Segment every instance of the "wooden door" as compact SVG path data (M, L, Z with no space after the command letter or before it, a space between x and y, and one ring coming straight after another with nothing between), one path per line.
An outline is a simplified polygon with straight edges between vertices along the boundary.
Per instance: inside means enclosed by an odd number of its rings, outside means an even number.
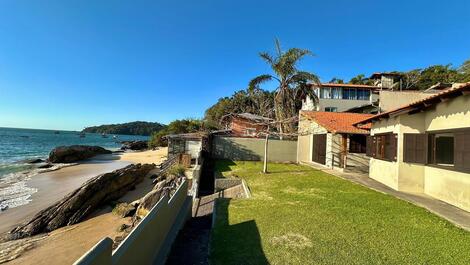
M313 137L312 158L313 161L322 164L326 164L326 138L327 140L326 134L314 134Z

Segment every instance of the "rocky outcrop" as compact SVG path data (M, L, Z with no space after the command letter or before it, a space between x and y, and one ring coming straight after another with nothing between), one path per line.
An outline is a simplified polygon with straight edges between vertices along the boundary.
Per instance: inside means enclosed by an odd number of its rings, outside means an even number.
M57 147L50 152L49 157L49 162L54 163L69 163L87 159L100 154L108 154L112 152L99 146L72 145L71 146L61 146Z
M145 141L124 141L120 143L124 145L121 148L121 150L132 150L137 151L144 150L148 149L148 143Z
M30 221L13 229L10 233L9 238L16 239L34 235L45 232L49 232L61 227L77 223L84 219L86 216L105 204L118 199L128 191L134 188L138 183L142 182L144 178L151 170L155 168L154 164L134 165L130 165L124 168L116 170L112 172L99 175L89 180L76 190L69 194L60 201L36 214Z
M152 190L148 193L140 200L135 214L135 218L140 219L147 215L148 213L157 202L167 194L171 197L174 194L185 178L184 176L177 176L171 175L164 178L158 178L155 180L159 180L155 185Z

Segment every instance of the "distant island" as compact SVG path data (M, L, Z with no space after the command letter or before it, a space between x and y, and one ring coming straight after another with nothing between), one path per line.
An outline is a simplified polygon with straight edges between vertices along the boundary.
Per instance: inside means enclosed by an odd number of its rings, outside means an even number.
M90 133L120 134L123 135L138 135L149 136L154 132L158 132L166 127L166 125L156 122L152 122L137 121L133 122L118 124L113 124L87 127L81 131L83 132Z

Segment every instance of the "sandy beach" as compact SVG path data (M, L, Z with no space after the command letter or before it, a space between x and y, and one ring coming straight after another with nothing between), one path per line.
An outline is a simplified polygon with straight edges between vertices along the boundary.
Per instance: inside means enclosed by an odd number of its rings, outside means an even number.
M7 232L17 224L26 220L41 210L47 207L82 185L86 181L94 176L120 168L133 163L151 163L160 164L166 157L167 152L166 147L155 151L132 152L100 156L74 166L67 167L56 171L44 173L34 176L27 184L39 189L32 197L32 202L26 205L10 209L0 214L0 232ZM32 243L31 249L23 252L19 257L7 263L10 264L71 264L91 247L104 237L114 238L120 235L118 228L121 224L129 222L129 218L121 218L111 213L112 208L108 207L95 213L89 218L81 223L56 230ZM137 185L136 189L128 192L120 201L131 202L145 195L152 187L150 178L146 178L143 182ZM8 245L0 246L3 250ZM49 253L54 253L53 257Z

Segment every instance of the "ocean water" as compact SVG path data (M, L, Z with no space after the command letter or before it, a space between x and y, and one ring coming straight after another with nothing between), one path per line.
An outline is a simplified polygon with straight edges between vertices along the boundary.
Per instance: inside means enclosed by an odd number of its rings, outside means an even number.
M5 209L19 206L29 202L31 196L36 190L27 186L26 182L33 176L43 171L56 169L68 165L56 165L54 168L45 170L37 169L37 165L25 164L25 160L37 158L45 159L53 148L64 145L97 145L112 150L116 150L122 146L118 141L148 140L148 137L142 136L116 135L115 139L112 135L108 135L108 138L104 138L99 134L87 133L84 138L79 138L79 132L29 129L0 128L0 212Z

